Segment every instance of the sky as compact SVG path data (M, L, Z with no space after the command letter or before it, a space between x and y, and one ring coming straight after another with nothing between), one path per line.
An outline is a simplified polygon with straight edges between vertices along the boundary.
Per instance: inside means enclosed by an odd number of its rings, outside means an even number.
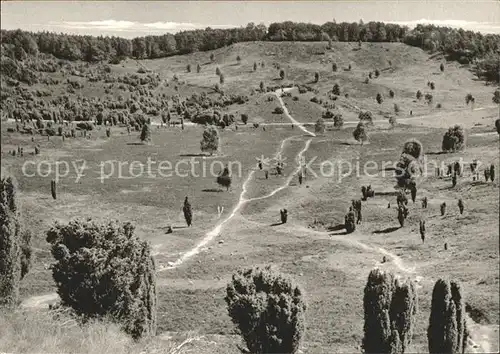
M32 31L48 31L78 34L105 35L113 35L129 38L151 34L174 33L178 31L209 27L214 28L221 28L245 26L249 22L268 25L273 22L291 21L321 24L328 21L351 22L362 19L365 23L371 21L393 22L412 27L418 23L428 23L490 33L500 33L500 0L481 1L465 0L417 0L398 0L376 1L365 0L349 1L252 1L1 1L1 29L20 29Z

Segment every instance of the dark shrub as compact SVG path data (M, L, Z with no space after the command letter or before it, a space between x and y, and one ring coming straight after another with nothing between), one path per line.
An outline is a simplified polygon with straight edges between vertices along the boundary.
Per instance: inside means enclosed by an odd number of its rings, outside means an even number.
M413 282L409 281L402 281L397 278L391 273L385 272L378 269L375 269L370 272L364 291L363 306L364 304L364 335L362 343L364 353L404 353L408 348L411 342L415 325L418 302L416 288Z
M459 124L454 126L450 127L443 137L442 146L442 150L446 152L463 150L465 147L465 132L463 128Z
M250 353L297 353L305 330L305 313L306 307L302 290L289 279L278 273L272 271L270 267L264 268L253 268L239 271L232 276L232 280L227 287L225 300L227 304L229 315L241 334Z
M468 332L466 322L466 315L464 298L460 286L457 282L440 279L435 284L432 295L431 310L429 321L429 326L427 332L429 353L464 353L467 344Z
M156 335L156 292L155 265L149 244L134 235L134 227L129 223L119 225L113 222L106 224L97 224L89 219L85 221L75 220L65 225L56 223L47 233L47 240L51 245L51 252L56 261L51 267L53 276L62 305L70 307L78 314L85 318L102 317L110 317L121 323L124 330L136 339L146 335Z

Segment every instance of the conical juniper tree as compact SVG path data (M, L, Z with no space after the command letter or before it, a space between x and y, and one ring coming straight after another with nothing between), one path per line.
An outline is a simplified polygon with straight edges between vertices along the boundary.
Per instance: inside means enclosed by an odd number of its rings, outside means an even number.
M56 223L48 232L46 240L51 244L51 252L55 260L51 267L52 273L62 305L70 307L84 319L107 317L117 321L127 333L136 339L156 333L156 313L157 309L155 264L149 243L134 235L134 227L129 223L119 224L115 221L104 224L95 223L91 219L83 220L76 219L64 225Z
M382 271L378 269L374 269L369 274L367 283L364 290L364 334L362 345L365 353L404 353L408 348L411 343L417 310L418 304L416 289L413 282L408 281L403 282L398 279L391 273Z
M432 296L430 320L427 333L429 353L443 353L448 354L461 353L465 352L468 335L466 323L466 315L463 295L460 286L457 282L440 279L435 283Z
M238 271L227 286L227 294L225 298L228 308L229 315L241 334L248 348L251 353L297 353L305 330L305 315L306 307L303 291L288 278L281 274L273 271L270 267L261 268L257 267Z
M17 196L17 185L12 177L5 177L0 180L0 306L13 306L17 305L19 293L19 284L21 279L28 273L31 263L31 234L22 229L21 216L21 212Z
M188 198L186 195L184 202L183 209L183 213L185 218L186 224L187 222L188 227L191 226L192 222L192 212L191 205L188 200Z

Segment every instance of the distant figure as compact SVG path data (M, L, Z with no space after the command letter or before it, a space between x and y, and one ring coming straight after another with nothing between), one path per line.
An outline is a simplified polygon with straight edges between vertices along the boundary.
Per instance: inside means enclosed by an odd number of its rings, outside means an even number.
M263 127L263 131L265 131L266 130L264 126Z
M447 250L448 248L448 246L446 242L444 245L444 250Z
M412 115L412 110L410 110L410 115Z
M390 201L388 204L388 207L386 208L390 209L391 207Z
M265 177L267 181L269 173L267 170L266 170L265 173Z
M258 166L261 171L263 168L263 166L262 161L259 161Z
M303 177L301 172L299 172L298 177L299 184L301 185L303 180Z

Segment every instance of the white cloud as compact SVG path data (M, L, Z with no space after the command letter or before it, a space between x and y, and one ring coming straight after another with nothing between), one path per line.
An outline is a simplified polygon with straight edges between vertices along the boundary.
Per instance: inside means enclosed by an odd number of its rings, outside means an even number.
M500 22L483 22L460 20L439 20L419 19L421 20L403 21L383 21L407 26L411 28L415 27L418 24L432 24L438 26L457 28L462 28L465 30L469 30L482 32L489 33L500 33Z
M146 23L127 21L119 21L111 19L110 20L96 21L75 21L51 22L48 26L69 30L86 30L91 32L100 31L134 32L138 34L165 32L169 32L173 33L185 30L203 29L209 26L205 25L192 23L172 22L160 22ZM222 28L239 27L233 25L208 25L212 28Z
M104 20L102 21L90 21L86 22L70 21L62 22L61 25L64 26L82 28L91 28L114 29L124 29L133 27L137 23L128 21Z

